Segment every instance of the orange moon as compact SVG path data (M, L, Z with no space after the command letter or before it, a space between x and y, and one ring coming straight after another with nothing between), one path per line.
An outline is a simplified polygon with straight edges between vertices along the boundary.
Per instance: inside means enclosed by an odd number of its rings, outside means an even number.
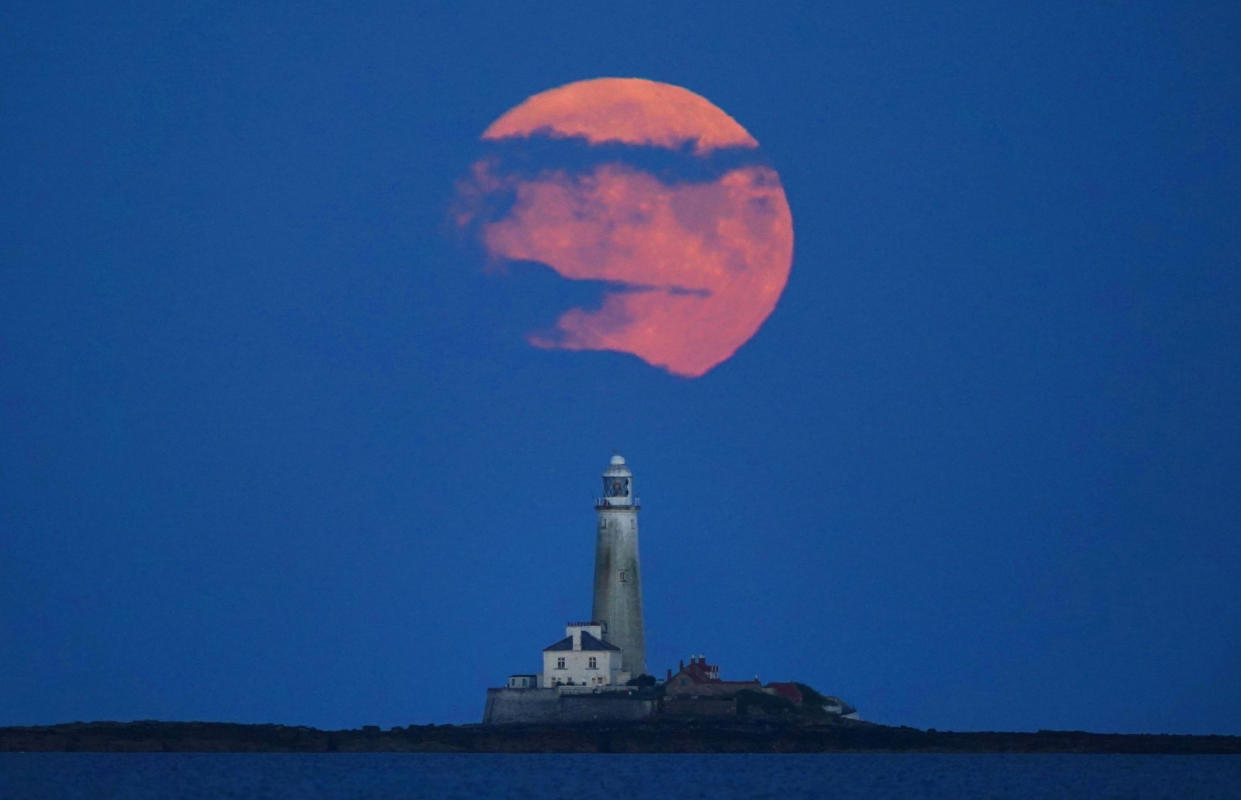
M510 147L560 141L599 154L584 167L533 160L538 168L506 169L504 159L490 155L474 163L469 177L458 183L454 217L458 225L472 231L491 259L541 262L567 280L606 282L601 308L564 310L551 330L528 334L530 344L548 349L625 351L681 377L699 377L729 358L754 335L774 309L790 275L793 249L792 216L777 172L760 159L757 141L734 119L704 98L684 88L642 79L604 78L573 83L537 94L502 115L483 132L482 141ZM674 167L652 170L651 154Z

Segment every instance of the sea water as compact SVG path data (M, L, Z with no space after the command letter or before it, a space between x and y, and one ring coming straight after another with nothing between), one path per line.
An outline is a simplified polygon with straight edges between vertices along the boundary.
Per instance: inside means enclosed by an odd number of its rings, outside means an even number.
M834 754L644 755L362 754L218 754L0 753L0 798L54 800L74 798L203 798L520 798L590 800L629 800L633 798L869 798L1170 798L1241 798L1241 756L1000 754Z

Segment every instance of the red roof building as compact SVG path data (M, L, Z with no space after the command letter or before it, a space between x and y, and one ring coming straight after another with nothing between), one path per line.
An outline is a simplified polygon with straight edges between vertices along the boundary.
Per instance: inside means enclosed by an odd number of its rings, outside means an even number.
M803 699L803 694L796 684L792 682L771 682L767 684L766 690L773 694L788 699L796 706L801 706Z
M761 685L757 678L749 681L724 681L719 678L719 666L706 663L705 656L693 656L687 666L683 661L677 673L668 675L666 683L666 695L670 697L704 696L729 697L742 690L761 690Z

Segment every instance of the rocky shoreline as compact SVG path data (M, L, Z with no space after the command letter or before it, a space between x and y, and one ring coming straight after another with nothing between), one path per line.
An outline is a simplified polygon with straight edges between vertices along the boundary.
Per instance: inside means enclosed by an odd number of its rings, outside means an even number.
M0 751L49 752L313 752L574 753L793 753L838 752L1217 754L1241 754L1241 736L1207 735L1102 734L1078 731L1000 732L950 732L845 721L813 724L738 720L654 720L561 725L434 725L325 731L312 727L201 722L77 722L56 725L0 728Z

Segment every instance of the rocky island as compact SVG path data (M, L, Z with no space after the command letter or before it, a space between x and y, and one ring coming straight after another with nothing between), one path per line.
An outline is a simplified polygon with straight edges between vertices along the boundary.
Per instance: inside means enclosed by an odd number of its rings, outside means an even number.
M363 752L508 753L818 753L841 752L1225 754L1241 754L1241 736L1195 735L1107 734L1073 731L1001 732L952 732L889 726L850 720L664 718L646 721L557 724L480 725L415 725L382 729L374 725L345 730L322 730L306 726L256 725L210 722L78 722L56 725L0 728L0 751L115 752L302 752L306 753Z

